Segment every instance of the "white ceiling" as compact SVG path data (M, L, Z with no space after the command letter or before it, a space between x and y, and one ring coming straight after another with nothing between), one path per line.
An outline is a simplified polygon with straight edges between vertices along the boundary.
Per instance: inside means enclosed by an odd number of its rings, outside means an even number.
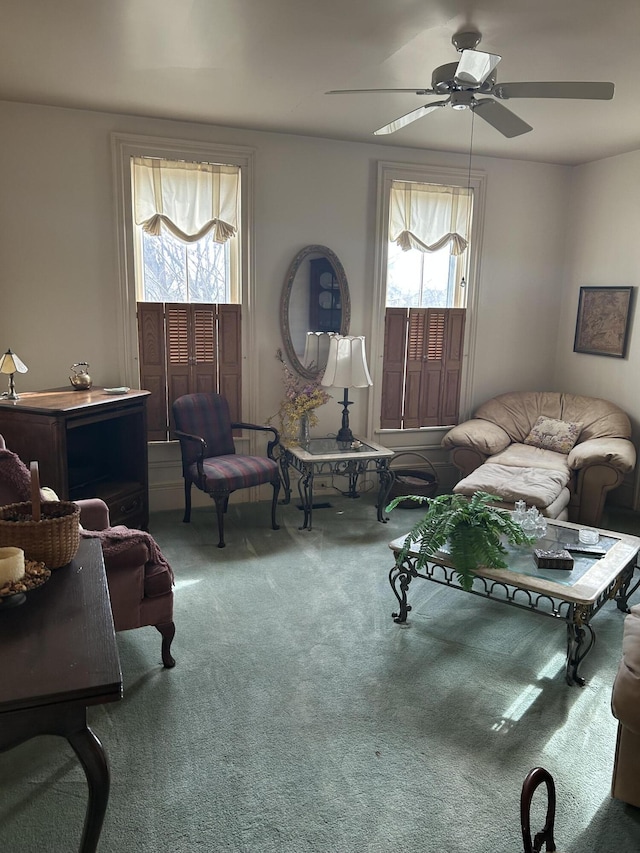
M459 59L450 39L460 29L477 28L483 36L479 49L501 55L498 82L562 80L615 82L616 89L613 101L510 100L507 105L534 128L532 132L507 140L479 117L473 123L474 153L569 164L581 163L640 148L640 112L636 90L640 76L640 0L363 0L16 0L2 0L0 11L0 99L183 120L222 125L440 150L468 152L472 127L471 111L439 110L388 137L372 137L373 130L436 97L401 94L324 95L331 88L430 87L433 67Z

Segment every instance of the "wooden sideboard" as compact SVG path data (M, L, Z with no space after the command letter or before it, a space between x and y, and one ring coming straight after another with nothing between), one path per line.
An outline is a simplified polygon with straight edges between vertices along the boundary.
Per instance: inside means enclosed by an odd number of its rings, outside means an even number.
M93 497L101 497L109 505L111 523L147 530L149 520L146 404L150 391L134 389L123 395L108 395L101 387L88 390L59 389L21 393L18 401L0 400L0 432L4 437L8 448L18 454L25 464L36 459L39 464L41 484L51 486L61 499L76 500Z

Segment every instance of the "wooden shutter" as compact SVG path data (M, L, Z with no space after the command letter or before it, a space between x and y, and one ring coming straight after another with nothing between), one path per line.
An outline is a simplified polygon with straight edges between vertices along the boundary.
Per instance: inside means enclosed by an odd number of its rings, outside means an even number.
M458 420L466 309L416 308L387 308L385 315L385 337L383 367L381 421L381 428L411 428L454 425Z
M138 303L137 318L139 347L140 387L151 392L147 400L147 426L148 440L161 441L167 439L167 393L164 322L164 305L160 303L146 303Z
M186 394L200 392L219 392L229 400L232 420L241 422L241 306L236 304L138 303L138 322L141 387L151 391L148 410L148 440L167 440L171 426L171 407L174 400Z
M232 421L238 422L242 420L241 404L242 397L241 378L242 365L241 350L241 304L223 304L218 306L219 310L218 338L219 360L219 391L228 401Z
M421 382L420 426L448 426L457 423L459 407L459 398L463 351L465 309L448 308L444 309L428 308L427 313L423 368Z
M217 392L217 306L213 304L193 304L189 306L191 310L191 368L189 382L190 393L207 392Z
M407 332L407 321L408 313L406 308L387 308L385 314L385 329L383 363L381 418L381 428L385 429L402 428L402 409Z
M168 410L170 415L173 401L179 397L191 392L191 361L192 357L191 310L191 305L184 303L165 303L165 327L167 363Z
M445 355L445 337L447 309L430 309L425 309L425 336L423 342L422 365L420 389L420 407L417 417L419 426L440 426L440 407L442 384L442 378Z
M423 425L421 421L421 412L424 407L423 398L423 371L425 342L427 331L427 309L409 309L406 366L406 376L404 394L404 411L403 424L404 428L417 428Z
M445 356L443 368L441 402L440 425L449 426L457 424L459 417L460 395L466 313L466 309L448 309L445 345Z

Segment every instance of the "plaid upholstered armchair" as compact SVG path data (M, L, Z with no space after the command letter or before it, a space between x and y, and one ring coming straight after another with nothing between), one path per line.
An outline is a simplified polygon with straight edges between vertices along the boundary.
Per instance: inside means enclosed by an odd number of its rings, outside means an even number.
M277 499L280 487L279 467L273 456L273 451L279 440L278 432L275 428L239 422L232 424L227 400L221 395L213 393L196 393L182 396L175 400L172 407L176 435L181 445L182 465L185 488L185 507L184 522L189 522L191 514L191 488L193 484L212 498L216 507L220 548L225 547L224 534L224 519L230 494L236 490L269 483L273 486L271 515L272 529L279 529L276 520ZM246 429L273 433L273 438L267 442L267 457L236 454L233 436L233 429Z

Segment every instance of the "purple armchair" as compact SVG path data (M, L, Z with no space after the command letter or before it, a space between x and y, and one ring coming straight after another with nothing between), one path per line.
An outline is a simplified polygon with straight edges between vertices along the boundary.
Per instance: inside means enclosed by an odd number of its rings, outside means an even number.
M219 538L218 548L224 548L224 515L227 510L230 493L240 489L267 484L272 485L271 523L274 530L279 529L276 519L277 499L280 487L279 467L273 456L273 450L279 442L279 432L273 427L231 421L229 405L224 397L215 393L194 393L179 397L172 403L172 411L175 424L175 434L180 443L185 491L185 512L183 521L188 524L191 514L191 489L193 484L213 499L216 509ZM233 436L234 429L243 429L271 433L273 437L267 443L267 456L260 456L236 454Z
M175 665L170 649L175 633L173 618L173 572L150 534L120 526L110 527L108 506L99 498L76 501L81 510L82 536L100 538L102 546L115 630L123 631L146 626L155 626L162 636L161 654L163 665L168 669ZM16 455L7 450L3 438L0 434L0 505L30 500L29 487L29 472Z

